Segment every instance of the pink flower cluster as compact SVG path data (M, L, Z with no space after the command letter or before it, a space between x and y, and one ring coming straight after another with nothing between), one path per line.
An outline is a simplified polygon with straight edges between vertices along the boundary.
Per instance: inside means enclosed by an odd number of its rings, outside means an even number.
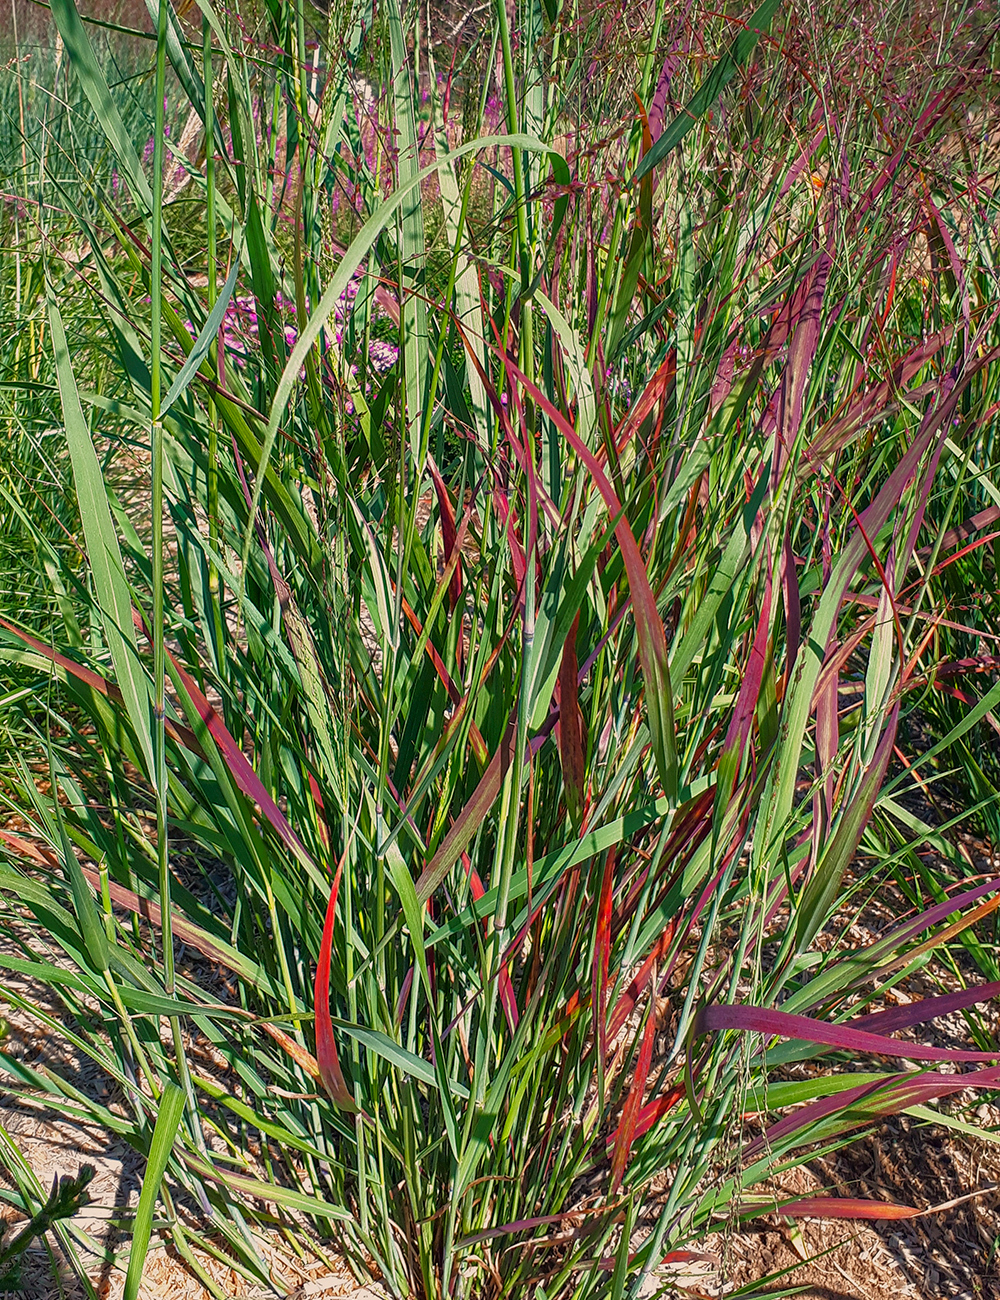
M255 298L249 294L232 297L227 307L220 331L221 341L227 357L242 371L252 356L258 352L260 322ZM360 272L351 279L333 309L331 319L334 346L342 347L344 329L360 288ZM369 343L368 358L370 369L378 374L385 374L398 360L398 346L390 341L375 339ZM294 304L278 292L274 304L283 321L284 342L289 351L294 347L298 337L294 314ZM375 314L384 317L385 311L376 303ZM197 332L189 320L187 327L193 337ZM351 371L356 376L359 368L352 364Z

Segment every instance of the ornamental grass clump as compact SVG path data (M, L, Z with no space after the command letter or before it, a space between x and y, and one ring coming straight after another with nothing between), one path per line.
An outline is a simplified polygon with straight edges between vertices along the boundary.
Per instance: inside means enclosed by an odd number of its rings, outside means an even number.
M59 990L59 1019L9 986L6 998L95 1061L116 1096L110 1107L0 1049L12 1086L112 1130L150 1159L128 1284L135 1294L154 1207L186 1260L200 1243L270 1285L253 1228L277 1224L296 1241L330 1233L355 1267L400 1296L622 1296L720 1230L762 1214L907 1217L917 1206L781 1194L774 1177L902 1112L964 1090L997 1087L1000 1051L991 1040L960 1048L928 1043L930 1021L997 995L987 980L881 1011L869 1005L1000 905L1000 880L907 868L928 831L898 798L993 716L1000 685L978 676L923 755L902 739L941 661L958 662L981 614L952 615L954 566L974 553L984 582L996 575L976 522L991 500L998 366L991 100L996 20L986 7L939 15L935 30L852 5L717 13L660 4L623 22L587 5L495 6L474 40L440 43L430 14L272 3L237 15L202 4L199 30L157 0L148 95L155 152L147 164L74 0L52 0L65 62L129 197L112 206L97 172L64 179L34 136L19 184L38 201L24 237L39 279L26 313L43 344L41 390L18 353L11 371L29 429L56 418L75 489L66 542L25 509L16 517L47 617L8 608L0 623L18 749L4 759L3 897L34 938L0 964ZM910 888L913 906L864 948L845 934L854 910L891 878ZM202 122L202 161L164 160L165 111L183 100ZM182 198L163 197L177 164L191 169ZM338 194L357 214L345 246Z

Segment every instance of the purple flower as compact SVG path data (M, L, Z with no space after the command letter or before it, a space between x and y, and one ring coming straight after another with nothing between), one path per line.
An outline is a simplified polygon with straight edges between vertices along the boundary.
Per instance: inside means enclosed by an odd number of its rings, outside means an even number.
M387 372L398 359L399 351L398 346L387 341L375 340L369 346L369 359L373 368L380 373Z

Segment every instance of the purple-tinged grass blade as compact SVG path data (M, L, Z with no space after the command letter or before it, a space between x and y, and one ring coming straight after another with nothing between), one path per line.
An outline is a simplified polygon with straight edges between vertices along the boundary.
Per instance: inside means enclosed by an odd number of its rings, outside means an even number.
M725 738L723 754L719 764L719 780L717 790L717 804L721 807L728 803L738 779L743 757L758 704L767 661L771 619L772 589L771 575L769 571L766 575L757 628L733 713Z
M175 910L172 917L172 929L178 940L251 983L257 983L262 975L258 967L239 952L199 927ZM113 905L142 918L152 926L160 929L161 913L159 904L154 900L140 896L114 881L110 880L105 883ZM16 853L46 870L60 872L59 860L49 849L8 830L0 829L0 840L12 853ZM97 870L82 861L81 870L88 883L99 892L105 887Z
M883 1011L855 1017L853 1023L874 1032L886 1033L924 1023L1000 996L1000 980L942 995L936 995Z
M834 813L835 770L834 766L839 746L839 671L835 665L831 671L822 673L815 692L817 777L822 783L814 799L814 818L813 861L818 862L822 843ZM835 630L830 633L825 660L829 664L836 660L837 639Z
M692 1041L703 1034L728 1030L757 1033L767 1037L778 1037L857 1052L917 1061L984 1062L1000 1060L1000 1049L994 1052L978 1052L911 1043L855 1028L852 1023L825 1023L806 1016L758 1006L715 1005L704 1006L697 1014L692 1031Z
M870 965L879 964L879 972L884 976L893 966L906 964L923 948L932 948L948 940L977 920L1000 908L1000 876L934 906L889 932L884 938L876 940L867 950L866 955ZM960 914L957 920L916 949L909 948L910 941L956 913ZM990 894L995 896L962 916L964 908L976 903ZM886 958L890 959L890 965L880 964ZM836 962L829 970L834 971L838 968Z
M949 619L930 613L923 615L911 606L896 602L895 613L904 618L912 617L924 619L932 622L934 627L948 628L1000 644L1000 635ZM846 601L868 609L878 610L880 598L870 594L852 592L846 597ZM856 648L862 639L852 642L852 648ZM874 620L868 625L865 636L874 624Z
M776 395L773 419L777 436L775 453L772 462L772 493L779 491L784 470L801 427L803 403L807 381L821 335L821 316L826 287L832 265L832 258L829 247L819 254L778 315L771 333L789 332L788 357Z
M798 950L803 951L810 943L827 918L844 876L867 824L883 781L894 746L899 707L898 703L893 706L871 763L850 805L846 810L803 893L795 917Z
M690 41L688 23L694 0L687 0L683 10L677 14L673 30L667 44L667 49L650 106L648 117L649 132L654 143L658 139L664 127L671 83L674 77L683 65L682 55L688 53Z
M601 1078L607 1056L608 1039L607 1024L607 1002L609 963L611 943L611 920L616 852L614 846L607 853L598 903L594 948L592 984L592 1013L594 1024L594 1039Z
M771 470L772 499L779 499L786 466L799 434L806 383L820 339L822 307L832 262L829 246L820 255L791 296L782 317L786 317L791 336L788 346L788 357L776 398L775 423L775 446ZM791 675L798 652L801 634L801 612L798 579L790 537L787 533L782 540L780 567L781 589L785 607L788 650L786 672ZM829 243L833 243L834 232L831 228Z
M507 954L502 954L498 970L498 985L501 1001L510 1030L512 1034L516 1031L519 1021L519 1013L513 986L510 975ZM462 852L463 867L469 880L471 894L475 903L483 898L486 892L479 874L472 865L467 853ZM484 920L483 927L488 933L488 922Z
M448 831L430 862L426 865L415 885L418 902L425 903L439 886L450 868L466 848L499 796L504 776L513 759L516 737L516 723L511 721L475 791Z
M933 96L923 113L906 133L905 140L894 152L853 212L852 217L855 228L862 222L881 194L896 178L898 170L914 147L926 137L933 126L944 118L969 83L972 75L966 71L957 76L952 83ZM976 68L996 39L997 26L995 21L986 23L984 36L977 49L968 53L967 68Z
M124 706L123 696L118 686L84 665L78 663L43 643L29 633L0 616L0 625L37 653L48 659L52 663L115 704ZM166 732L175 741L199 757L204 757L202 748L193 732L185 726L167 717L165 721Z
M944 927L940 932L912 948L900 959L898 964L902 965L949 942L953 938L980 920L997 911L1000 906L1000 895L981 904L952 923Z
M764 0L748 18L739 21L737 34L728 51L715 63L685 107L662 132L653 146L645 154L633 176L633 183L639 181L663 160L684 138L716 101L740 67L749 57L761 36L766 32L779 5L779 0Z
M453 725L465 712L468 706L468 698L462 695L447 669L438 651L428 637L425 643L425 651L455 707L448 725ZM470 725L470 744L477 759L481 764L485 764L488 757L488 749L477 724L473 720ZM423 634L423 625L404 595L401 600L402 611L419 639Z
M878 1082L868 1082L802 1106L769 1127L766 1132L751 1142L744 1151L744 1157L750 1159L772 1148L780 1141L801 1132L805 1142L810 1140L807 1130L822 1120L839 1116L842 1122L835 1124L835 1133L841 1133L899 1113L914 1105L922 1105L966 1088L995 1087L1000 1080L1000 1066L956 1075L944 1075L934 1071L888 1075ZM823 1139L832 1135L829 1127L824 1126Z
M179 663L168 648L167 654L180 682L199 716L215 742L224 761L237 786L252 802L256 803L282 840L292 851L298 860L315 872L315 867L307 851L292 829L270 793L211 704L204 695L193 678ZM140 617L136 614L137 623L145 629Z
M786 693L782 726L785 739L781 764L774 768L774 781L760 814L754 852L765 854L773 852L780 827L785 825L792 808L801 750L814 700L814 690L823 665L821 656L837 623L841 607L870 547L869 538L876 537L891 517L936 438L943 442L942 426L946 426L975 373L1000 355L997 347L963 369L956 365L941 385L944 396L927 411L915 436L878 493L857 519L856 526L826 586L812 623L811 634ZM819 905L835 876L843 848L852 834L861 834L855 821L865 805L859 794L853 806L852 825L841 827L835 856L831 856L829 872L816 871L806 912L800 912L799 951L813 937L822 915ZM875 798L870 789L874 764L865 780L865 798ZM894 729L898 703L888 726ZM887 764L891 748L881 758Z
M967 541L976 533L1000 520L1000 506L994 504L971 516L956 527L945 532L940 540L940 551L944 552ZM922 548L918 553L920 559L925 560L931 556L934 550L934 544ZM997 409L993 408L989 414L995 414Z
M718 1256L702 1252L681 1249L669 1252L660 1259L660 1264L703 1262L714 1265L718 1263ZM613 1271L619 1260L614 1256L607 1256L596 1262L598 1267L605 1271ZM628 1259L628 1266L632 1266L636 1258L635 1254L629 1254ZM698 1293L691 1291L687 1292L697 1300Z
M801 642L801 604L797 572L790 537L786 535L782 541L779 566L780 583L785 610L786 626L787 660L786 681L794 668Z
M456 1247L466 1248L496 1236L509 1235L532 1230L536 1228L569 1221L576 1223L581 1217L590 1214L603 1214L606 1208L603 1204L550 1215L527 1218L496 1226L475 1233L456 1242Z
M450 563L455 556L455 565L449 585L449 597L451 608L455 609L461 599L462 585L461 553L454 511L445 483L432 457L428 453L427 466L431 475L438 502L446 565Z
M817 463L841 450L864 429L869 421L883 417L899 393L908 398L912 395L905 392L907 386L933 356L950 342L954 334L952 327L947 327L939 333L930 337L895 362L889 377L867 390L821 428L805 454L809 461Z

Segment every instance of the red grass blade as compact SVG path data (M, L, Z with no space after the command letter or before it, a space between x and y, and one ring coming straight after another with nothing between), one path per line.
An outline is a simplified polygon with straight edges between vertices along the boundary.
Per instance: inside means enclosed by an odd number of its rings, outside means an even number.
M612 1011L608 1033L609 1040L612 1044L634 1010L650 978L652 971L668 952L676 932L677 921L675 917L664 931L643 963L626 990L619 999Z
M437 650L429 639L425 642L425 650L456 709L451 718L452 724L460 714L464 714L467 704L467 697L463 696L449 674L446 667ZM488 751L486 744L474 719L470 726L469 738L472 749L478 761L483 764L487 762ZM422 636L423 628L420 620L404 596L401 601L403 612L418 636Z
M281 838L301 862L315 870L311 858L271 795L214 708L201 691L191 675L182 667L168 648L167 653L187 694L217 746L236 784L242 792L258 806Z
M652 1057L656 1026L655 1003L650 1008L644 1031L643 1039L632 1084L623 1109L613 1156L609 1195L614 1195L621 1183L636 1135L641 1105Z
M613 899L614 871L616 852L613 846L607 854L598 905L593 966L592 1012L594 1024L594 1038L601 1070L607 1057L608 1038L607 1029L607 1000L608 978L611 937L610 925Z
M335 911L343 864L341 862L334 877L327 909L316 974L314 994L316 1055L320 1077L327 1091L336 1105L354 1114L358 1109L342 1072L335 1043L330 1008L330 975Z
M432 457L428 454L427 463L437 496L446 564L450 562L458 547L458 534L453 507L444 481ZM457 551L456 566L449 585L449 598L452 609L457 606L461 597L462 585L461 552Z
M612 518L616 518L615 533L628 577L639 645L639 653L646 685L647 714L655 761L665 794L672 804L676 799L678 783L677 757L672 695L665 633L641 554L618 497L596 456L585 445L565 417L507 356L501 354L501 360L537 404L562 432L594 480Z
M859 1198L817 1196L776 1204L775 1212L791 1217L814 1217L838 1219L875 1220L898 1220L911 1218L923 1213L919 1208ZM739 1217L752 1217L761 1211L746 1212Z
M686 1086L682 1083L674 1086L661 1096L648 1103L639 1110L634 1129L633 1142L646 1133L685 1096ZM613 1147L619 1138L620 1126L610 1134L607 1140L608 1149Z
M512 982L510 976L508 963L505 957L501 959L498 975L498 983L501 1000L511 1033L515 1032L519 1022L519 1014ZM485 890L478 872L473 868L467 854L462 853L463 865L469 878L471 894L476 902L484 896ZM484 930L488 932L488 923L484 921Z
M676 349L671 349L657 370L647 382L641 394L617 427L614 434L614 443L617 453L621 455L630 439L636 435L647 418L659 407L660 415L659 424L662 420L667 398L674 384L676 376ZM607 458L607 448L601 445L596 454L602 465Z
M732 775L733 783L737 779L744 751L758 703L767 659L767 649L770 633L772 590L771 577L769 571L766 576L760 614L754 640L724 744L725 751L733 751ZM731 794L731 789L724 792L727 797Z
M579 618L577 613L563 649L558 681L559 699L559 718L557 737L568 809L573 823L578 823L583 811L585 795L585 756L583 740L583 721L579 703L579 680L576 650L576 640Z
M821 428L805 454L814 463L842 449L850 440L864 429L868 421L883 417L887 408L892 408L897 394L906 395L905 388L932 357L951 341L954 331L949 327L929 338L895 363L889 378L869 389L864 388L860 397Z
M76 662L40 641L0 616L0 625L32 649L83 683L115 703L123 705L123 698L117 686L89 668ZM166 732L172 739L200 757L205 757L196 735L184 726L167 717L165 724Z

